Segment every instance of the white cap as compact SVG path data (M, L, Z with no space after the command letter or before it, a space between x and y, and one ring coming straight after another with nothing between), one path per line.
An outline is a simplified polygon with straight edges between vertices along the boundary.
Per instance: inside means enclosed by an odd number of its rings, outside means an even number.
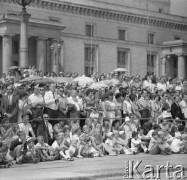
M119 135L121 135L125 133L125 131L119 131Z
M113 134L119 134L119 131L115 130L113 130Z
M28 142L35 141L35 138L31 137L29 137L25 140Z
M110 137L114 134L111 132L110 132L106 134L108 135L106 136Z
M164 135L164 132L162 131L158 131L159 136L160 135Z
M175 137L181 137L182 136L180 132L175 132Z
M125 122L131 121L129 120L131 119L127 116L126 118L125 116Z

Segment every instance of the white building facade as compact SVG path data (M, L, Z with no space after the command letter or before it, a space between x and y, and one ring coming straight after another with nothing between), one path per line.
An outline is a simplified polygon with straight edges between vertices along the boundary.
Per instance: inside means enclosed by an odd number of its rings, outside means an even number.
M128 70L128 75L133 75L138 74L142 76L147 74L166 75L172 77L187 77L187 18L170 14L170 0L60 0L33 0L31 4L27 7L27 12L31 15L28 25L28 29L29 65L35 65L37 69L46 72L58 72L62 71L67 72L77 72L81 74L89 75L95 72L103 73L107 73L118 67L122 67ZM22 8L16 4L16 1L4 0L0 2L0 11L1 15L0 26L0 73L7 72L10 65L19 65L19 49L20 27L19 14Z

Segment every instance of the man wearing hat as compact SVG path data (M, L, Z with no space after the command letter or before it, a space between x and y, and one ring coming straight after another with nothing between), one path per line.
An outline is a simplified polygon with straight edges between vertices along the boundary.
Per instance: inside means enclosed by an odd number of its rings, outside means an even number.
M10 123L14 123L17 122L18 116L18 105L17 100L18 102L18 96L16 95L14 95L13 91L13 87L14 86L10 85L9 86L8 85L6 89L6 93L2 98L1 105L2 115L8 119Z

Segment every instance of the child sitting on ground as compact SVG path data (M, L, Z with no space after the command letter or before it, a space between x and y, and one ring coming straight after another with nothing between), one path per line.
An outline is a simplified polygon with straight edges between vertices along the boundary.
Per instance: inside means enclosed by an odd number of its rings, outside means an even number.
M56 156L57 158L57 153L55 153L55 150L50 146L46 143L44 141L44 137L42 136L38 136L37 139L38 143L34 146L40 150L41 161L50 161L55 160Z
M119 131L113 130L114 138L114 142L115 140L114 146L117 150L117 153L120 154L124 154L123 146L122 146L119 136Z
M21 161L23 163L36 163L40 162L40 158L38 149L36 148L35 147L35 138L29 137L27 139L27 149L23 150L24 151L25 151L23 154Z
M155 130L152 134L152 137L149 143L148 149L149 153L153 155L157 154L168 155L167 149L165 147L162 141L159 137L157 132Z
M151 139L151 137L149 137L146 135L144 135L144 131L141 127L138 131L139 132L138 137L142 140L140 141L145 142L146 147L147 147Z
M72 161L74 159L72 159L66 155L64 154L65 150L66 150L68 149L64 143L65 141L64 135L62 132L61 134L57 134L59 135L54 138L57 139L53 142L52 147L56 152L59 156L60 159L63 158L68 161Z
M183 153L187 153L186 148L186 146L184 142L182 141L181 140L181 136L182 136L180 132L176 132L175 134L175 138L173 140L171 144L171 148L172 152L178 154Z
M87 157L91 158L94 157L94 153L96 153L96 151L91 145L91 139L89 134L85 132L83 133L79 136L80 140L80 144L83 146L83 150L82 150L81 154L83 157Z
M133 154L132 150L128 147L128 139L126 138L125 131L119 131L119 136L118 143L122 145L124 153L128 155L129 155Z
M148 153L148 150L146 146L146 142L142 142L138 135L138 133L134 131L132 134L131 145L131 150L135 153L137 154L138 153L142 150L140 149L143 149L144 153Z
M115 144L116 144L114 137L114 134L111 132L110 131L107 135L107 138L105 142L110 148L111 150L117 154L118 154L118 150Z
M8 151L8 146L7 141L2 141L4 142L0 142L0 168L8 168L14 164L13 160L11 158L7 157Z
M81 153L81 152L83 148L83 146L81 145L79 137L81 133L81 129L77 126L73 126L72 129L73 130L69 133L72 133L72 135L70 135L70 144L69 149L65 151L66 157L67 155L70 159L71 158L75 155L76 151L78 151L77 156L77 158L82 158Z
M172 152L169 144L167 138L164 133L164 132L160 130L159 132L158 130L158 136L161 140L163 145L165 148L165 153L168 155L172 154Z

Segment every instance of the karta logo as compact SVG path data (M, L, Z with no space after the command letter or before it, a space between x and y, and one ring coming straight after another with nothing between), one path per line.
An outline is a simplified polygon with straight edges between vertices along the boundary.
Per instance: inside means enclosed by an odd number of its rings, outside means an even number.
M173 180L180 179L187 179L187 178L185 175L185 168L181 165L176 165L174 166L167 162L166 165L156 165L154 166L150 165L146 165L140 169L140 164L141 166L142 161L135 161L137 162L131 161L126 161L125 164L125 168L124 179L132 179L136 178L141 179L160 179L164 178L169 179L175 179Z

